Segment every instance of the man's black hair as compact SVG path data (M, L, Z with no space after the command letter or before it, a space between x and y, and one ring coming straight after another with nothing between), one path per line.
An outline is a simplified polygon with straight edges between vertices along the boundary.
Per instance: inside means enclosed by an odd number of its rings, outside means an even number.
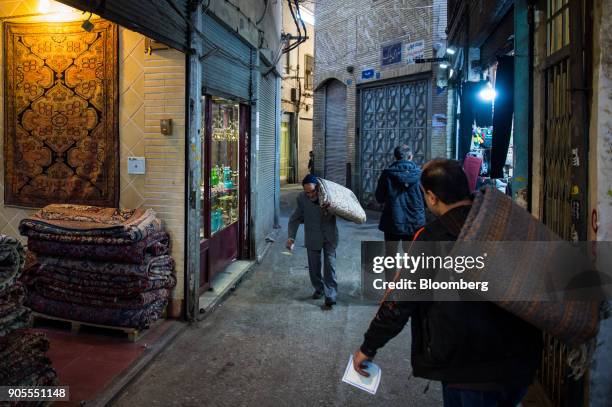
M396 146L393 152L395 159L398 160L409 159L412 154L412 152L411 148L406 145Z
M467 178L459 161L447 159L434 159L426 164L422 170L421 179L421 184L425 191L431 191L444 203L448 205L467 199L471 199L471 195Z

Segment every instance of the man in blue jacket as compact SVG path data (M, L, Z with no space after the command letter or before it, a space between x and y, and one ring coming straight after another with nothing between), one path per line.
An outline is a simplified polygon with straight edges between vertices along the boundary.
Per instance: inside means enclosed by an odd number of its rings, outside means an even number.
M395 147L394 154L395 161L387 168L383 172L379 178L375 195L377 201L384 205L378 228L383 231L388 255L394 255L397 251L399 241L407 242L411 241L415 232L425 224L425 215L423 199L419 184L421 170L412 160L412 152L407 145Z

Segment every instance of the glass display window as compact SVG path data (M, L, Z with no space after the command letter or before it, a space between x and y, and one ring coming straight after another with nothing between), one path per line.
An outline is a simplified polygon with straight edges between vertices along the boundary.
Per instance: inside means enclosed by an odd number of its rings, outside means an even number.
M216 97L210 97L209 106L206 113L210 116L210 125L204 133L202 161L203 165L203 177L209 177L202 184L202 194L203 200L208 192L210 202L210 211L209 216L204 216L203 222L208 222L211 236L230 226L238 221L239 214L240 134L239 128L240 120L240 105L236 102ZM201 237L206 238L206 229L203 224L201 228ZM209 144L205 143L208 138ZM210 165L209 170L206 164Z

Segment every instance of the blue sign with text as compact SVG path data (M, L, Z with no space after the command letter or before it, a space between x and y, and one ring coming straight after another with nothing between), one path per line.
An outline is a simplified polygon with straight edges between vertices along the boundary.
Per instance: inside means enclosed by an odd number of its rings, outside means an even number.
M361 78L364 79L370 79L374 78L375 74L375 70L373 69L369 69L367 70L363 70L361 74Z
M393 64L401 62L402 58L402 43L396 43L391 45L385 46L382 47L382 58L381 65L384 66Z

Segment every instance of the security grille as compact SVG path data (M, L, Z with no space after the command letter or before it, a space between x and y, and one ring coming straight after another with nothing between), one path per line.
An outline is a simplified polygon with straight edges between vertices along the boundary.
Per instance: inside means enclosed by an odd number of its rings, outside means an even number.
M414 154L414 162L420 165L425 162L427 155L427 126L429 91L429 81L424 80L362 89L361 94L361 199L363 204L369 207L377 207L374 195L378 179L383 169L393 161L393 150L396 146L405 144L411 147Z
M576 93L581 74L583 61L581 38L583 34L581 25L586 26L579 14L585 15L583 0L547 0L547 33L546 66L544 71L545 89L545 104L544 189L544 220L547 226L566 240L577 240L579 231L579 219L583 216L572 209L576 201L572 195L572 185L577 182L584 195L587 189L576 175L577 167L573 161L572 154L580 135L573 134L576 130L575 122L585 119L586 115ZM544 348L538 378L548 400L552 406L583 405L585 389L584 377L578 381L570 377L570 370L567 363L568 348L551 336L544 334Z

